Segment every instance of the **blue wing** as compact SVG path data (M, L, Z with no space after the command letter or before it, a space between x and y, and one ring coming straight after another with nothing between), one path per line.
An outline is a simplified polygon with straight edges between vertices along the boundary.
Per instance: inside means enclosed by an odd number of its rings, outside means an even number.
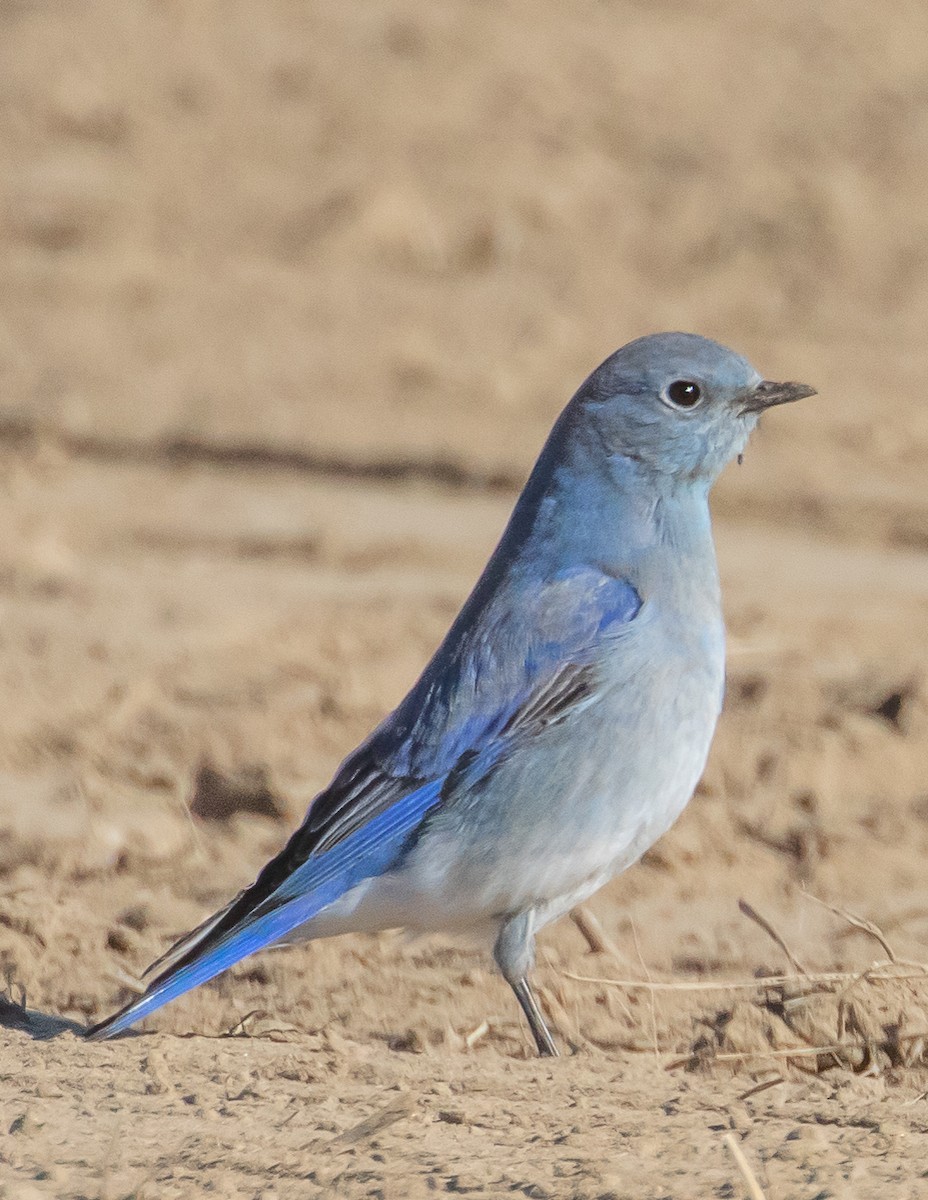
M361 882L389 871L421 831L431 812L456 789L487 773L515 746L573 710L592 689L596 651L605 639L617 636L637 615L642 602L632 584L592 568L565 570L529 594L522 592L518 607L508 603L509 589L500 589L475 622L467 608L479 598L479 586L417 684L396 711L343 763L329 788L315 799L304 822L281 852L265 866L255 881L227 906L181 940L148 970L154 975L146 993L88 1032L91 1038L112 1037L175 998L210 979L249 954L280 941Z

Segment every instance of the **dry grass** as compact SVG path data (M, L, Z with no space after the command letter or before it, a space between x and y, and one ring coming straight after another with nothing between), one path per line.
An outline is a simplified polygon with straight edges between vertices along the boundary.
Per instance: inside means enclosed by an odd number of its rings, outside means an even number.
M888 1069L928 1065L928 1018L922 1005L928 1004L928 965L899 958L878 925L845 909L806 896L878 942L888 957L858 970L807 971L777 929L747 901L738 902L741 913L765 931L795 969L787 974L761 974L751 979L621 979L564 972L574 982L635 992L675 996L717 994L727 1005L696 1015L700 1030L686 1055L676 1055L670 1047L659 1048L668 1069L705 1069L714 1064L746 1065L771 1060L805 1073L821 1073L840 1066L856 1073L879 1074ZM745 1092L747 1096L781 1081L779 1076ZM653 1007L649 1009L652 1031L656 1028Z

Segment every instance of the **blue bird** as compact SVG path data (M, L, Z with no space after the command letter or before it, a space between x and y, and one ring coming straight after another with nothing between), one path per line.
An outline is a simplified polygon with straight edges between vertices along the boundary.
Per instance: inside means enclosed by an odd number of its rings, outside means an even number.
M702 774L722 703L724 680L724 631L708 501L709 489L725 465L742 452L760 412L816 393L805 384L766 382L742 356L697 335L670 333L640 338L614 353L587 379L556 422L489 563L430 663L404 700L344 762L285 847L234 900L182 939L150 968L147 991L87 1033L97 1040L115 1035L254 952L279 943L397 927L477 933L491 943L496 963L518 999L541 1056L558 1053L529 982L536 933L636 861L678 818Z

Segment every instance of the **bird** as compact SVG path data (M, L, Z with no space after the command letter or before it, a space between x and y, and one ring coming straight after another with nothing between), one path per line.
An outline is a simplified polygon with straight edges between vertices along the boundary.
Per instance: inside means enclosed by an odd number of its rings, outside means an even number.
M741 455L761 413L817 393L806 384L765 380L743 356L695 333L660 333L633 340L610 356L581 384L550 432L495 550L440 646L404 699L344 761L284 847L231 902L181 939L148 969L146 991L86 1032L89 1039L109 1039L263 947L360 931L451 932L483 939L518 1002L540 1056L559 1054L531 984L536 934L634 863L672 825L687 804L703 772L723 701L725 635L708 497L724 466Z

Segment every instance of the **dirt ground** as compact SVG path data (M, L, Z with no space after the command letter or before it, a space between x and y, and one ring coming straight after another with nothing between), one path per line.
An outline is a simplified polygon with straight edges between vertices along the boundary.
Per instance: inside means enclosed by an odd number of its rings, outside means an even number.
M520 1196L556 1200L926 1197L928 1192L928 589L928 355L923 334L928 311L928 9L922 3L560 0L379 4L142 0L8 0L0 5L0 954L7 989L0 1011L0 1198L59 1198ZM572 1052L554 1063L536 1061L510 995L479 952L452 939L352 938L261 955L157 1014L138 1036L89 1046L79 1030L112 1008L164 946L253 878L342 758L410 685L479 571L554 416L586 373L624 340L660 328L696 329L744 351L767 376L809 380L821 397L768 417L745 458L718 486L714 508L730 638L728 700L705 779L679 825L637 866L591 901L608 943L596 951L568 919L541 938L538 979L548 1014Z

